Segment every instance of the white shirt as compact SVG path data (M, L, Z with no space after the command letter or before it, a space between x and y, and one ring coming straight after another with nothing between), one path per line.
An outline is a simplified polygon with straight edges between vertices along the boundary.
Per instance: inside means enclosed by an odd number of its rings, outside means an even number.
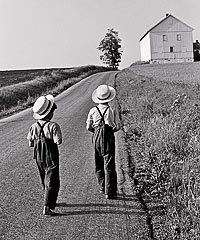
M58 144L58 145L62 143L62 137L61 130L58 124L54 122L50 122L50 121L46 123L43 129L44 133L46 138L53 139L54 143ZM41 129L37 123L34 123L30 128L28 133L27 138L30 142L32 142L38 138ZM39 120L39 124L40 123L42 127L43 125L45 122L46 121Z
M106 112L104 116L104 118L105 124L109 125L111 127L116 130L119 130L120 126L120 122L119 117L116 111L113 109L107 104L99 104L98 107L103 116L103 114L107 107L109 106L109 107ZM87 130L90 126L93 128L95 128L99 123L101 119L101 116L99 112L96 107L94 107L89 111L88 115L86 123L87 123Z

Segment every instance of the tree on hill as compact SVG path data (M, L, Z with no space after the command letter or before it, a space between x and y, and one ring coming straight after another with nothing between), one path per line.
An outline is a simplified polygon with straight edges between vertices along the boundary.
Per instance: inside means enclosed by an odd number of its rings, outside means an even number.
M100 60L101 60L108 66L115 70L117 70L120 62L121 62L122 51L121 48L121 40L118 36L118 32L116 30L115 32L113 28L111 29L109 29L104 38L100 43L99 47L97 49L101 51L102 51L103 54L100 56Z

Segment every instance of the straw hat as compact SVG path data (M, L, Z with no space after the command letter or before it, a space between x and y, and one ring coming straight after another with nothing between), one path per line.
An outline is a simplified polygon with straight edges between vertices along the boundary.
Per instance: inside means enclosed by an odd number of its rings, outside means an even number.
M48 95L39 97L36 101L33 106L33 118L38 119L42 119L47 116L50 112L52 108L54 105L54 99L53 95L49 95L51 94Z
M92 94L92 100L96 103L105 103L110 101L114 99L116 95L116 92L114 88L110 86L103 84L105 85L101 85L97 87L98 88L94 90Z

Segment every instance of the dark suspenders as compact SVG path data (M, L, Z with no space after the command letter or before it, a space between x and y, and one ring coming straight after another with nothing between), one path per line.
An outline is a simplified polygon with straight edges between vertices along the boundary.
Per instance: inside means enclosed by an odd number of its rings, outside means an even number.
M103 115L100 110L96 105L96 107L101 117L101 120L99 121L103 121L105 125L104 116L106 112L108 108L109 110L109 106L107 107L103 113Z
M45 125L48 121L46 122L42 125L38 122L36 123L39 125L40 129L39 138L41 135L42 134L44 138L45 136L43 129Z

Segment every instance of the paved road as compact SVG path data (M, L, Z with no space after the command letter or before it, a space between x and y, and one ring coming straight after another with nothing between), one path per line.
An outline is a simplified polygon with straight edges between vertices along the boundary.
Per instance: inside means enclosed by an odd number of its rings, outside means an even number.
M85 123L88 111L94 105L91 100L91 93L100 83L106 83L113 85L114 73L101 73L88 78L75 85L56 98L58 109L56 110L54 120L60 124L63 134L63 143L60 147L60 163L61 185L56 211L58 215L54 217L46 217L42 215L43 194L38 175L36 165L32 157L32 149L28 147L26 137L29 127L33 123L32 114L30 109L24 111L12 117L0 121L0 199L0 239L5 240L32 240L60 240L65 239L69 240L84 239L117 239L127 240L148 239L148 227L146 223L147 218L135 196L131 194L128 181L122 173L121 168L121 158L117 156L117 165L119 189L119 195L117 200L106 200L104 196L99 194L94 171L91 142L91 134L85 130Z

